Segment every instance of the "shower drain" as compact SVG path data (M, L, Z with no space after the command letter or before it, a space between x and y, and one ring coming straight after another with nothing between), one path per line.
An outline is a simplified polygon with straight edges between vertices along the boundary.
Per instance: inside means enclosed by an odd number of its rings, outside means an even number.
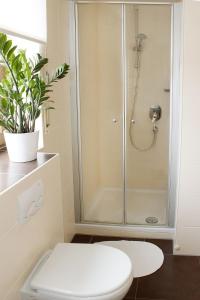
M145 222L149 224L153 224L158 223L158 218L156 217L147 217L145 220Z

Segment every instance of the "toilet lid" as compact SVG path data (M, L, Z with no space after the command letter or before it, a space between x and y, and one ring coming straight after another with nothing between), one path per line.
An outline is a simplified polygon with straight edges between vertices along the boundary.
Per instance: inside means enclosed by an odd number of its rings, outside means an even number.
M132 265L128 256L120 250L102 245L92 244L81 244L61 243L56 246L47 260L38 272L37 271L31 282L31 287L37 290L49 292L60 293L66 295L70 295L84 297L96 296L111 293L124 285L132 276Z
M142 241L134 241L121 240L117 241L104 241L97 244L102 244L119 249L128 255L132 263L132 270L134 278L146 276L151 274L158 270L162 265L164 260L164 256L162 250L157 246L151 243Z

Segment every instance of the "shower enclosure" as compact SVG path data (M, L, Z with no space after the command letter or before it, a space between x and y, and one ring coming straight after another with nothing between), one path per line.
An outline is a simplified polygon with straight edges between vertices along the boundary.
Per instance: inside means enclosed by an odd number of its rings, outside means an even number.
M75 81L76 90L74 95L76 99L73 104L73 129L74 143L73 147L74 161L74 173L76 221L84 223L117 224L156 226L173 226L175 198L171 182L175 180L175 174L171 174L171 163L175 158L175 154L172 149L176 142L173 134L177 130L173 127L173 91L174 87L173 83L175 70L173 62L174 58L174 43L177 32L174 18L177 13L174 5L166 3L162 4L116 3L109 1L75 1L75 33L76 55L74 63L76 68Z

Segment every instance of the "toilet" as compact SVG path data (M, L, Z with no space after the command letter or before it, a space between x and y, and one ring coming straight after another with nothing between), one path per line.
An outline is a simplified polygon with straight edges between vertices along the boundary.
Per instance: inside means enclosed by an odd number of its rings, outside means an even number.
M130 288L133 278L132 264L129 256L119 249L99 244L82 244L60 243L51 251L48 251L38 262L21 289L21 299L24 300L107 300L122 300Z

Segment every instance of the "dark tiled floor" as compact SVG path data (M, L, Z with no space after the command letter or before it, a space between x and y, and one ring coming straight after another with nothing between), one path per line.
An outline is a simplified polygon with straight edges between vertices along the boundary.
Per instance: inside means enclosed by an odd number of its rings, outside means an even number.
M72 242L73 243L93 243L97 242L113 240L113 241L120 240L128 240L145 241L150 242L155 244L161 248L164 254L172 254L173 251L172 246L172 241L170 240L153 239L127 238L122 237L104 236L96 236L88 235L76 234L73 239Z
M134 279L131 287L129 291L124 300L200 300L200 261L199 257L191 256L174 256L172 253L172 241L170 240L146 239L146 241L153 243L160 247L163 251L165 258L163 266L156 272L154 274L137 279ZM97 242L105 240L118 240L122 239L131 240L143 240L141 239L136 239L117 237L89 236L91 235L77 235L73 238L72 242L90 243Z
M161 248L164 254L171 254L173 253L172 242L171 240L154 239L153 239L145 239L146 242L149 242L154 244Z
M93 237L89 235L78 235L80 234L76 235L73 237L72 243L91 243L92 241L92 239Z
M124 241L124 239L127 240L137 240L144 241L144 239L136 238L138 239L130 238L117 237L107 236L92 236L92 243L104 241L115 241L123 239Z

